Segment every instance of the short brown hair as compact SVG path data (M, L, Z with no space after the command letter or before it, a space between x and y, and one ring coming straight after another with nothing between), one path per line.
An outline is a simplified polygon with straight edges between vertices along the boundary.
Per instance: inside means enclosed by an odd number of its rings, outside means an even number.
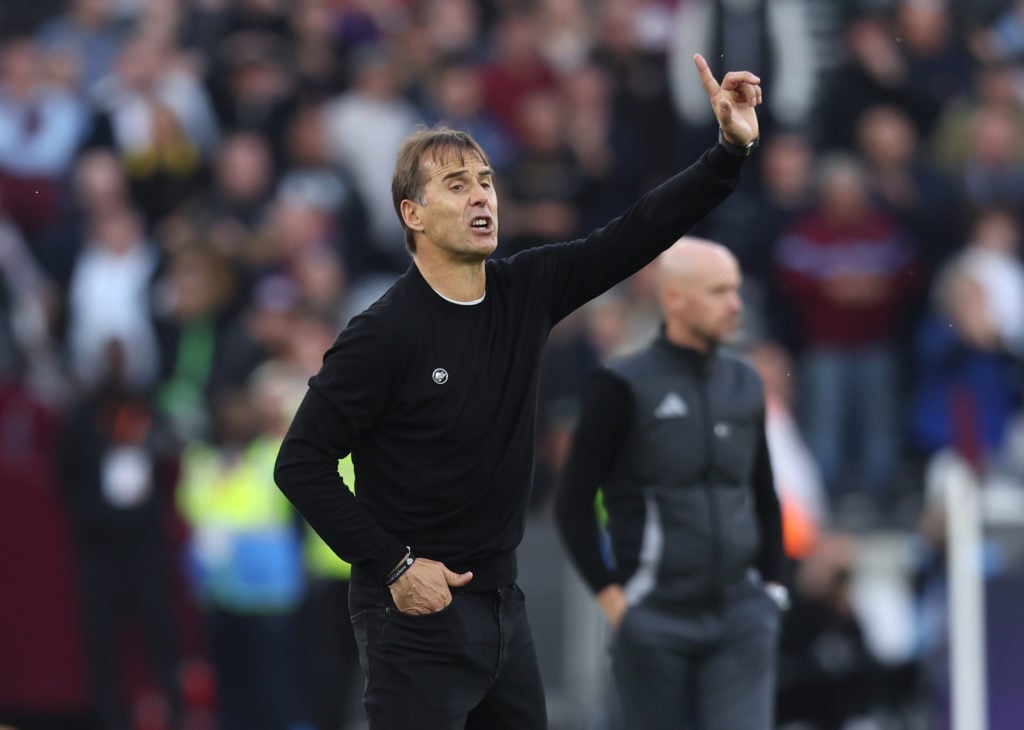
M478 156L485 165L490 166L490 161L483 149L468 133L443 126L436 126L429 128L421 128L407 136L399 147L392 183L393 204L404 229L405 244L410 253L415 253L414 232L406 226L401 213L401 204L406 198L424 205L423 189L426 182L422 161L428 155L437 162L443 159L448 151L456 151L461 157L469 153Z

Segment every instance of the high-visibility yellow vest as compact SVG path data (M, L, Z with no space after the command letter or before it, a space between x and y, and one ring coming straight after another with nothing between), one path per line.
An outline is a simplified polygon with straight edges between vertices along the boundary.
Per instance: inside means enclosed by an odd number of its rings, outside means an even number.
M194 444L186 448L182 458L182 472L176 496L179 509L192 529L188 545L188 569L200 601L239 613L275 613L294 610L301 602L305 593L305 578L300 539L294 511L273 480L273 468L279 446L278 439L260 436L235 455L205 444Z
M182 471L176 496L179 509L191 527L211 526L229 529L255 529L285 525L294 518L290 504L274 483L273 470L279 446L278 440L259 436L242 450L234 461L226 461L220 449L204 444L193 444L186 447L182 457Z

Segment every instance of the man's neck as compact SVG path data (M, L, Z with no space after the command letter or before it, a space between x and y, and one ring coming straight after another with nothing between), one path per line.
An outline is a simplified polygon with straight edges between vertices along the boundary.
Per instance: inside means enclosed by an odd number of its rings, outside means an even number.
M674 324L671 322L666 322L663 332L666 340L673 345L693 350L705 354L711 352L717 343L712 343L696 335L693 331L686 327Z
M423 256L418 253L413 256L413 260L423 278L433 290L445 298L458 302L473 302L484 296L486 288L485 260L473 261L456 261L429 256Z

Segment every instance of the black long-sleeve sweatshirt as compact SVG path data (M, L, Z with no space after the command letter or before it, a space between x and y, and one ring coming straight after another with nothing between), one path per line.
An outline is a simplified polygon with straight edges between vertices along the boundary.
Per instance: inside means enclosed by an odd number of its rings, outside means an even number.
M743 160L716 145L690 167L642 197L620 217L581 240L539 247L486 263L486 293L482 302L470 305L451 303L433 291L414 265L374 304L352 320L326 354L322 368L313 378L281 448L274 474L279 487L333 551L353 564L352 582L378 585L411 545L415 554L442 561L455 571L474 571L470 589L484 590L510 584L516 576L514 551L522 537L532 476L536 403L542 351L551 328L572 311L646 265L730 194L737 183ZM337 475L337 460L351 452L358 479L354 497Z

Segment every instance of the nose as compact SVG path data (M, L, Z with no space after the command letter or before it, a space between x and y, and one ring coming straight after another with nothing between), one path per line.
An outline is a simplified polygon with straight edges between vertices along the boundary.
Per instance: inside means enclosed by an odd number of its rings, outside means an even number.
M472 205L482 205L486 203L488 199L488 195L487 191L480 182L477 181L472 183L470 200Z

